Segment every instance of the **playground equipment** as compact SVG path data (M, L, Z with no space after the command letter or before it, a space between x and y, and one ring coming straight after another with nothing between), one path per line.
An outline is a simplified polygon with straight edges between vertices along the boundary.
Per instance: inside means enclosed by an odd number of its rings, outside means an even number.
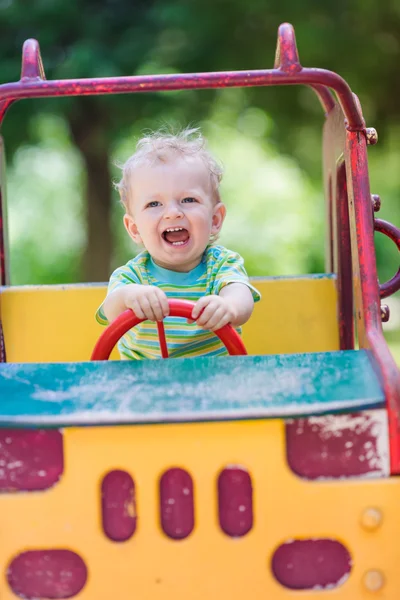
M373 238L375 230L389 236L400 250L400 231L385 221L374 219L380 199L370 194L366 146L377 141L376 131L365 126L358 99L338 74L300 66L293 28L285 23L279 29L275 67L269 70L55 81L45 81L38 43L30 39L24 44L21 81L0 86L0 119L13 102L22 98L228 87L304 84L313 87L325 111L323 160L327 209L327 240L326 274L295 278L265 278L256 282L263 296L242 336L249 355L153 361L88 361L101 330L93 316L104 295L106 286L44 286L14 287L8 284L4 184L2 176L0 251L2 349L0 369L0 598L47 598L211 600L318 598L334 593L341 600L376 598L395 600L399 597L400 518L400 373L384 340L381 321L389 317L380 300L400 289L400 271L387 284L378 283Z

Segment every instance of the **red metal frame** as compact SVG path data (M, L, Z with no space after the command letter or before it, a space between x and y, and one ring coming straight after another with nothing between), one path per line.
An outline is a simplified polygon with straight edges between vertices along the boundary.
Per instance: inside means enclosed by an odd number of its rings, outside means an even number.
M86 95L214 88L306 84L315 91L325 111L324 156L326 194L330 202L328 213L328 269L337 274L338 280L341 347L353 347L355 335L361 348L369 348L376 359L386 396L390 423L391 465L392 473L400 473L400 373L390 353L382 332L380 296L385 297L400 287L400 273L380 288L377 277L374 243L374 228L388 235L398 244L400 231L389 224L374 223L371 207L366 149L368 143L372 143L374 131L366 129L360 105L347 83L338 74L322 69L303 68L300 64L293 27L285 22L279 28L274 68L270 70L236 71L224 72L46 81L37 40L28 40L23 46L21 81L0 86L0 123L12 102L22 98L35 97ZM6 265L0 262L0 284L6 283ZM353 303L356 316L355 329L353 333ZM340 164L344 161L346 176L340 170ZM3 215L3 207L0 203L0 222ZM4 247L0 246L0 256L4 255ZM4 238L0 231L0 245ZM347 187L343 191L343 180Z

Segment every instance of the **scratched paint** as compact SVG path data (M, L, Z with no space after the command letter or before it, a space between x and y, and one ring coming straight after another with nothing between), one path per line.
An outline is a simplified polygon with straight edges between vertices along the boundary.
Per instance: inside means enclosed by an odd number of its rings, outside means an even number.
M133 361L36 365L0 364L0 379L4 396L0 420L12 423L60 423L65 424L107 422L175 422L210 419L254 417L263 418L356 410L383 405L383 395L367 353L346 352L294 355L226 357L222 360L211 357L165 361Z
M32 430L10 429L0 429L0 492L7 492L36 491L48 489L57 483L62 475L64 466L63 451L63 441L61 432L57 430L46 430L38 429Z
M360 478L387 477L390 472L389 441L388 436L388 418L386 410L376 410L350 415L332 415L294 420L289 420L286 425L287 453L287 460L290 467L297 475L306 479L314 480L356 477Z

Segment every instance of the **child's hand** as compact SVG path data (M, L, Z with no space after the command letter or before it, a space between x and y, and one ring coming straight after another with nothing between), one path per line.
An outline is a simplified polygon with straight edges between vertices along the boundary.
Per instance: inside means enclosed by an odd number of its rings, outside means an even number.
M215 295L209 295L201 298L197 301L192 312L192 319L196 321L197 325L201 326L202 328L214 331L222 327L227 324L235 321L237 317L233 303L228 300L230 299Z
M169 310L168 299L164 292L155 286L134 284L124 285L124 303L126 307L132 309L138 318L143 319L147 319L153 321L160 321L165 317L169 315Z

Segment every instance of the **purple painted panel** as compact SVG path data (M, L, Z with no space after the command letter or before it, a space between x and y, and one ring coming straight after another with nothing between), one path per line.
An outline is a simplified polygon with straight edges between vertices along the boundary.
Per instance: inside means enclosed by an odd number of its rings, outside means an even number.
M372 477L386 477L389 473L389 452L387 415L385 410L377 410L349 415L333 415L304 419L290 420L286 424L287 458L290 468L301 477L309 479L351 477L357 476Z
M219 521L221 529L228 535L234 537L239 537L243 536L249 532L253 525L252 482L249 473L241 467L227 467L221 473L218 479L218 495Z
M132 478L129 473L121 470L115 470L108 473L103 479L101 488L102 500L102 524L104 532L108 538L114 541L126 541L133 535L136 529L137 519L135 488Z
M347 579L352 567L351 557L347 549L340 543L334 540L325 539L311 540L293 540L281 545L275 552L272 559L272 572L280 584L290 589L301 590L332 588L339 586Z
M194 509L193 482L189 473L181 468L171 468L163 474L160 480L160 512L161 526L165 534L169 537L176 540L183 539L190 535L194 527Z
M31 491L47 489L54 485L60 478L63 472L63 443L61 431L55 430L44 430L0 429L0 492Z
M53 599L70 598L76 596L86 583L87 575L87 568L81 557L69 550L39 550L24 552L18 555L10 564L7 571L7 578L9 586L16 595L28 599Z

